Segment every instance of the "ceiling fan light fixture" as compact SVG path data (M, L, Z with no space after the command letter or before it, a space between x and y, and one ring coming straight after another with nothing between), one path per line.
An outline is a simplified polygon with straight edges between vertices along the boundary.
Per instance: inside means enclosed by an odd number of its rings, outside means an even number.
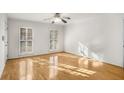
M56 17L55 19L54 17L54 22L58 23L61 22L61 19Z

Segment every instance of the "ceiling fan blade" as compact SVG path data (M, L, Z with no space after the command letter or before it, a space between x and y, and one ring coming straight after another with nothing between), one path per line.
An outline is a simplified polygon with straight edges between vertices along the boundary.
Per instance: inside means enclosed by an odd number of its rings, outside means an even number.
M68 17L62 17L65 19L69 19L70 20L72 18Z
M67 21L61 18L62 22L67 23Z

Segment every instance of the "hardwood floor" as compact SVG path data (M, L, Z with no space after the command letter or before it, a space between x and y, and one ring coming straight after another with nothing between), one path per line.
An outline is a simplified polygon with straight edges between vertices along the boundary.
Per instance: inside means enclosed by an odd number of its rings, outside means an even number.
M97 61L93 59L89 59L85 57L81 57L67 53L54 53L56 54L51 54L38 56L21 58L8 60L8 62L6 63L4 71L1 78L3 80L124 80L124 69L120 67L109 64L103 62Z

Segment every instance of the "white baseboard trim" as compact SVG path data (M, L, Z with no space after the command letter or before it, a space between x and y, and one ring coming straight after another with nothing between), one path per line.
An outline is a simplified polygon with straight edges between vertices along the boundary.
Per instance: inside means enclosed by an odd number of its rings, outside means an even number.
M49 54L58 53L65 52L63 51L57 51L55 52L51 51L47 53L37 54L25 55L16 57L10 58L7 59L14 59L19 58L30 57L34 56L45 55Z

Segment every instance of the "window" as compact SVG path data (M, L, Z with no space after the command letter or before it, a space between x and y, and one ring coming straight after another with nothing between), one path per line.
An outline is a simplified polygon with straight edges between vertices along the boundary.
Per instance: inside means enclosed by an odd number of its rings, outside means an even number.
M53 51L57 49L58 36L58 31L56 30L51 30L50 33L50 51Z
M19 38L19 49L20 47L19 51L20 49L20 54L25 54L33 52L32 51L32 29L30 28L20 28L20 32L19 35L20 33Z

